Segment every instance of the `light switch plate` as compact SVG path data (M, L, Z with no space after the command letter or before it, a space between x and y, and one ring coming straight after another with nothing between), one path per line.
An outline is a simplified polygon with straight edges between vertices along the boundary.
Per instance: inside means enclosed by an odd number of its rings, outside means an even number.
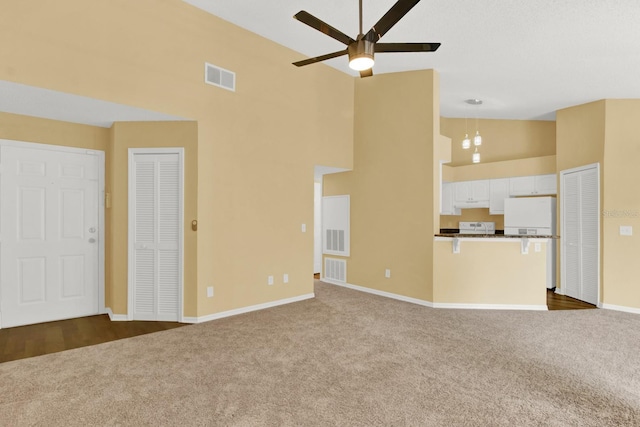
M620 226L620 232L619 232L621 236L632 236L632 226Z
M283 276L283 283L288 283L289 281L289 276L286 272Z
M274 283L274 276L270 276L272 275L268 276L268 285L273 285Z
M301 226L301 230L303 233L306 232L306 224L303 223Z
M385 278L389 278L391 277L391 273L390 269L385 269Z
M214 290L213 286L209 286L208 288L207 286L207 298L208 296L210 298L214 296Z

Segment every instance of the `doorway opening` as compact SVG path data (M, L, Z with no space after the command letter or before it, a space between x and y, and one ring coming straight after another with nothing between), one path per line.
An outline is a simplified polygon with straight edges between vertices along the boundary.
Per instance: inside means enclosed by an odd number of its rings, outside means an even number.
M322 270L323 250L322 221L322 209L323 187L324 175L349 171L349 169L317 165L314 168L314 279L320 279L323 277Z

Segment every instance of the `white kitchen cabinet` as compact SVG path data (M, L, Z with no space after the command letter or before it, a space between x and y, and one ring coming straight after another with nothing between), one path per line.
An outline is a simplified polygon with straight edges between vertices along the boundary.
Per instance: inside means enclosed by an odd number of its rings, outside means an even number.
M546 175L540 175L534 176L535 182L535 186L536 194L543 195L557 195L557 178L556 174L548 174Z
M500 179L490 179L490 192L489 209L491 215L504 214L504 200L509 197L510 178L502 178Z
M557 183L555 174L548 174L546 175L527 176L519 177L514 177L510 178L509 191L510 196L528 196L549 195L553 195L557 194Z
M454 188L454 208L489 207L490 183L490 180L475 180L473 181L464 181L455 183Z
M454 183L444 182L441 189L441 200L440 215L461 215L460 209L454 209Z

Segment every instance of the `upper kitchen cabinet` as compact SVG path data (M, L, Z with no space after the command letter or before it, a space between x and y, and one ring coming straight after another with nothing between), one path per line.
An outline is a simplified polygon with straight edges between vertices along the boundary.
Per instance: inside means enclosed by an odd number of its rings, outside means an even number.
M555 174L548 174L546 175L542 175L518 177L514 177L510 178L509 191L509 196L528 196L549 195L553 195L557 194L557 179Z
M441 192L441 204L440 215L460 215L461 213L460 209L454 209L454 191L455 183L449 182L443 182Z
M510 178L503 178L499 179L490 179L490 199L489 210L491 215L504 214L504 200L509 197L509 192Z
M484 208L489 207L490 189L490 180L476 180L472 181L455 182L454 189L454 208Z

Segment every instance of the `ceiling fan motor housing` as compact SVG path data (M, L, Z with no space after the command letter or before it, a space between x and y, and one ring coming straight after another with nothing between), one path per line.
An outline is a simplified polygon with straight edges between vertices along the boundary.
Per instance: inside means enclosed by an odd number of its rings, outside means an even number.
M360 39L353 43L349 44L348 48L348 52L349 60L352 61L353 59L365 57L373 60L374 56L375 47L373 42L365 39Z

